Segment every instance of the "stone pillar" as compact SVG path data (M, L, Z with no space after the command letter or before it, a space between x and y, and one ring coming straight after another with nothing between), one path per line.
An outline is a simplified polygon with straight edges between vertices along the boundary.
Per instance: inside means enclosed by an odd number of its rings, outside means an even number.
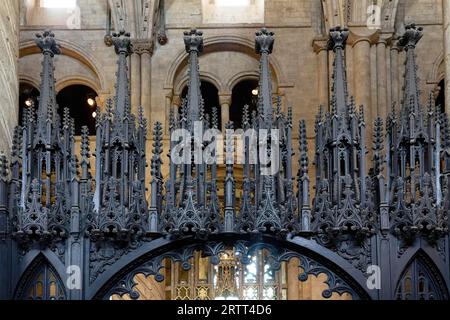
M169 107L179 109L182 105L182 98L178 95L174 95L172 98L172 95L168 95L166 96L170 99L169 104L170 106L170 101L172 105ZM174 110L175 113L178 110Z
M225 133L225 126L230 120L230 114L231 98L231 94L222 94L220 95L219 96L219 101L221 108L222 129Z
M377 105L373 105L372 101L377 99L372 99L372 92L377 95L377 90L372 85L372 72L371 47L378 42L379 38L378 32L373 33L373 31L366 28L357 28L351 30L348 43L353 49L354 79L354 89L353 94L355 98L356 107L358 108L362 105L364 106L366 117L367 138L366 139L369 145L371 142L372 138L374 115L376 115ZM368 31L372 32L369 35Z
M181 106L181 97L180 99L179 96L173 96L172 90L169 91L171 92L167 92L165 96L165 102L166 118L166 122L165 131L166 135L169 135L170 131L170 125L169 121L170 111L173 110L175 117L178 118L179 107ZM178 106L175 102L175 100L179 101L179 102ZM176 97L178 97L178 98L177 100Z
M364 37L360 37L353 42L354 62L353 60L355 70L354 75L355 92L354 93L357 107L363 105L367 108L371 108L371 87L370 52L371 44L369 39Z
M383 37L380 40L377 45L377 90L378 100L377 98L378 106L377 111L378 115L384 119L387 115L389 108L388 104L387 83L387 61L386 57L387 53L386 54L387 39Z
M445 87L446 107L446 112L450 112L450 2L446 0L441 2L443 2L444 30L445 64L445 83L446 89Z
M133 40L133 43L132 67L132 77L131 81L132 99L133 109L142 106L144 111L144 115L147 119L150 126L152 122L150 118L151 114L151 58L153 50L153 46L151 40L145 39ZM139 65L139 69L133 68L133 64ZM134 58L136 62L133 59L134 55L140 58ZM136 81L135 83L133 80L133 74ZM137 103L133 105L133 99Z
M400 72L399 63L399 48L395 45L394 44L390 50L391 69L390 67L390 69L391 87L391 99L393 104L394 102L397 106L400 102L400 90L401 86L399 80L399 74L403 74L404 73ZM389 106L389 111L391 111L391 106Z
M151 123L151 92L151 50L144 50L141 56L141 104L143 108L145 117L149 120L149 123Z
M317 54L318 72L318 85L317 83L318 91L318 99L319 105L327 106L329 102L329 69L328 56L327 41L323 39L317 39L319 40L314 40L313 44L314 50Z
M14 128L17 124L18 120L19 95L18 80L18 64L17 64L19 53L19 19L20 15L19 4L20 2L16 0L5 0L0 2L0 23L2 30L0 34L0 46L2 49L2 56L0 60L0 70L2 70L0 77L0 89L2 93L0 96L0 150L5 152L9 156L12 142Z
M138 108L141 104L141 57L138 53L134 52L131 56L131 77L130 81L131 85L131 109L133 113L137 112Z
M19 54L19 19L20 15L19 4L20 2L16 0L4 0L0 2L0 24L1 28L0 39L0 46L2 49L2 55L0 59L0 88L1 92L0 99L0 156L3 152L7 155L10 154L12 144L14 128L17 124L18 120L19 94L18 69L17 63ZM11 238L7 236L9 222L6 197L7 185L6 181L7 177L7 170L0 169L0 191L2 199L0 201L0 300L13 299L12 279L18 276L16 266L18 262L16 254L13 253L13 244ZM7 160L5 156L0 165L7 165Z

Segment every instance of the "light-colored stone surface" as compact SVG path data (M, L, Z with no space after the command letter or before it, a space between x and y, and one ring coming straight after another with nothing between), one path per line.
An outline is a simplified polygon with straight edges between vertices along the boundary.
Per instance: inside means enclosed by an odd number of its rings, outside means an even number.
M443 1L444 11L444 26L443 24L444 31L443 40L445 48L445 55L444 59L445 63L445 78L447 79L446 83L445 94L447 98L450 97L450 1ZM448 98L446 100L446 111L450 113L450 99Z
M18 81L17 74L18 44L19 22L19 6L17 0L5 0L0 2L0 48L2 48L2 53L0 56L0 143L0 150L8 154L12 141L13 127L17 124L18 104Z

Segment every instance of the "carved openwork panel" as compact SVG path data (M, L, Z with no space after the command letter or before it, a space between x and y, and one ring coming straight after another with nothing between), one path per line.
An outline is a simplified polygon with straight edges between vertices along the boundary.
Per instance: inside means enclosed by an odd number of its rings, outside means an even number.
M301 283L316 283L318 288L322 288L321 299L355 299L366 298L357 285L348 283L335 273L320 263L304 255L285 249L280 249L273 245L262 243L252 243L244 241L238 241L233 245L220 242L209 242L205 244L192 245L151 258L146 262L130 271L118 282L108 284L109 288L103 299L149 299L145 288L151 284L157 290L166 290L165 297L169 299L184 300L237 300L283 300L288 299L288 268L290 268L289 274L297 274L296 279Z

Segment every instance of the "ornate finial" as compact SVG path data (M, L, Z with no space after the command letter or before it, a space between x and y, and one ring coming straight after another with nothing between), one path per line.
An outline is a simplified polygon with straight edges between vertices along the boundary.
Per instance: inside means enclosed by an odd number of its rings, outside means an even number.
M111 98L108 98L106 102L106 110L105 115L107 118L111 118L113 114L113 102Z
M422 27L418 27L413 23L405 26L405 32L403 36L399 39L398 44L399 47L405 48L405 50L413 49L415 48L417 44L423 36L423 29Z
M243 111L242 124L243 128L245 129L249 128L250 124L250 120L249 105L244 105Z
M23 128L17 125L14 129L11 157L13 163L16 161L18 161L21 154L22 140L22 136L21 132ZM28 112L25 109L24 113Z
M38 33L36 34L36 38L35 42L38 47L42 50L43 54L49 53L52 57L55 55L59 55L61 52L59 44L56 42L54 33L49 30L45 30L42 34Z
M260 31L256 32L256 34L255 49L258 54L264 54L262 53L271 54L273 50L274 40L274 34L273 32L269 32L266 28L262 28Z
M333 96L331 100L331 113L333 117L338 115L338 109L336 100L336 96Z
M446 149L450 148L450 127L449 118L447 114L446 113L442 113L441 116L441 128L443 141L443 145L445 149Z
M349 36L349 32L348 28L342 28L338 25L337 27L330 29L330 38L328 44L329 49L335 51L338 49L344 49L346 44L346 42Z
M90 158L90 153L89 134L89 130L87 126L83 126L81 129L81 156L83 161Z
M8 173L8 166L9 166L7 158L3 152L2 150L0 153L0 181L6 182L7 181Z
M190 30L192 31L185 31L184 34L184 40L185 44L186 52L191 53L189 52L195 51L199 53L203 51L203 32L195 29Z
M307 137L306 124L305 120L301 120L299 124L299 133L300 155L299 163L300 167L300 173L299 178L308 175L308 168L309 164L308 155L308 148Z
M212 127L213 129L217 129L219 128L218 115L218 109L217 107L213 107L212 110Z
M279 96L277 96L276 110L276 114L278 117L281 116L281 97Z
M382 155L383 145L383 122L381 118L377 117L374 123L373 144L373 152L374 150L373 159L374 173L375 175L379 175L383 170L383 166L384 162Z
M161 156L163 149L162 138L163 134L162 125L159 121L154 124L153 137L153 154L151 162L151 173L152 177L156 178L160 178L160 167L162 163Z
M203 106L203 101L201 93L201 82L200 78L198 57L199 53L203 51L203 33L194 29L193 30L184 32L184 39L186 51L189 53L189 76L187 100L187 114L188 126L192 131L195 122L203 120L202 110Z
M171 109L169 115L169 131L171 132L176 128L175 117L174 111L175 110Z
M64 108L63 113L63 129L68 130L70 130L71 126L71 124L72 120L70 116L70 110L68 108Z
M348 114L351 115L356 113L356 104L354 96L353 95L350 99L350 103L348 107Z
M363 124L365 121L365 116L364 107L365 106L361 105L359 111L359 120L360 124Z
M122 30L118 33L113 33L112 38L113 43L115 48L116 54L123 54L127 56L131 53L131 44L130 33L126 32Z
M287 122L287 126L290 128L292 128L293 124L293 111L292 106L290 106L288 107Z
M144 110L142 106L139 106L138 111L138 122L139 126L143 128L146 127L145 124L146 120L144 116Z
M180 119L179 119L181 124L186 123L187 123L188 118L188 114L187 99L183 99L180 109Z

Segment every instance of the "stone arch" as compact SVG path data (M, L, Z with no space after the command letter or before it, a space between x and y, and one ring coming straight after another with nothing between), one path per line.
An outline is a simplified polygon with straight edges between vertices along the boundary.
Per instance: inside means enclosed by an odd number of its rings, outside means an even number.
M40 86L40 80L35 78L35 77L29 75L25 75L23 74L19 76L19 83L24 83L32 86L39 90Z
M408 257L408 262L404 266L396 280L393 295L394 298L399 298L399 295L406 294L402 292L404 284L406 278L409 278L412 287L411 292L411 298L417 300L421 299L417 296L421 291L417 288L422 280L426 281L429 286L434 292L435 300L447 300L449 296L446 282L440 270L433 261L423 249L419 249L415 253ZM421 271L422 275L417 274ZM420 279L421 276L424 279Z
M52 253L46 251L44 252L37 252L27 255L24 260L26 263L22 266L23 270L20 274L22 275L15 286L14 295L14 299L23 299L27 289L28 289L40 271L45 268L52 273L59 288L62 292L62 296L67 300L67 293L64 284L65 275L63 266L59 259Z
M219 77L212 73L208 72L202 72L200 76L200 80L208 82L215 86L218 89L219 93L222 92L224 87L219 78ZM186 75L182 78L178 80L174 87L174 95L179 96L181 96L181 94L183 90L187 85L189 80L189 77L190 76Z
M438 85L441 80L445 79L445 67L444 54L442 50L435 59L432 65L432 67L428 75L427 79L427 83L429 84L433 84Z
M89 69L95 76L98 80L98 84L94 87L98 88L98 91L103 91L107 89L106 80L99 67L98 66L100 65L92 55L85 50L79 46L69 41L62 39L58 39L58 43L60 44L61 48L61 54L68 57L72 58L80 63ZM40 54L41 52L34 42L35 41L28 40L20 43L19 48L19 59L31 55L36 54Z
M212 36L214 37L205 38L203 55L210 53L228 51L239 52L249 56L259 61L259 56L254 49L254 41L249 40L249 39L237 36ZM188 55L183 49L177 56L172 63L167 74L164 86L167 89L173 89L175 80L183 68L187 66L188 60ZM272 70L272 74L275 83L278 83L279 87L288 82L287 81L279 63L275 55L271 55L270 60L270 66ZM222 89L230 89L226 87Z
M163 267L161 263L165 258L169 258L186 266L189 253L184 252L185 249L190 250L197 246L208 246L205 252L213 261L224 247L220 247L220 242L208 241L199 241L192 238L179 240L160 239L144 245L128 255L124 255L94 280L89 287L86 299L104 299L111 294L129 294L133 297L132 290L135 284L134 279L137 274L152 275L158 281L164 281L160 271ZM256 243L253 243L249 236L241 235L236 235L232 243L231 238L226 241L228 245L240 246L241 241L248 241L250 250L257 248L272 248L281 253L278 260L274 262L277 267L285 259L300 257L305 257L303 263L298 267L304 269L303 273L299 272L299 280L303 281L310 275L326 274L331 288L323 292L323 297L330 296L334 292L341 293L350 292L355 299L376 299L376 293L367 289L365 275L335 253L310 240L297 238L291 241L281 241L269 236L265 236ZM279 248L287 249L279 251ZM115 291L118 288L120 292Z
M227 82L226 86L231 92L235 86L239 83L246 80L254 80L258 81L259 79L259 73L254 71L244 71L242 72L237 74L233 77Z
M99 88L99 84L93 81L87 77L77 76L79 77L68 77L61 79L58 80L55 87L56 91L58 92L67 87L74 85L82 85L87 86L91 88L99 94L100 91L101 93L101 89Z

